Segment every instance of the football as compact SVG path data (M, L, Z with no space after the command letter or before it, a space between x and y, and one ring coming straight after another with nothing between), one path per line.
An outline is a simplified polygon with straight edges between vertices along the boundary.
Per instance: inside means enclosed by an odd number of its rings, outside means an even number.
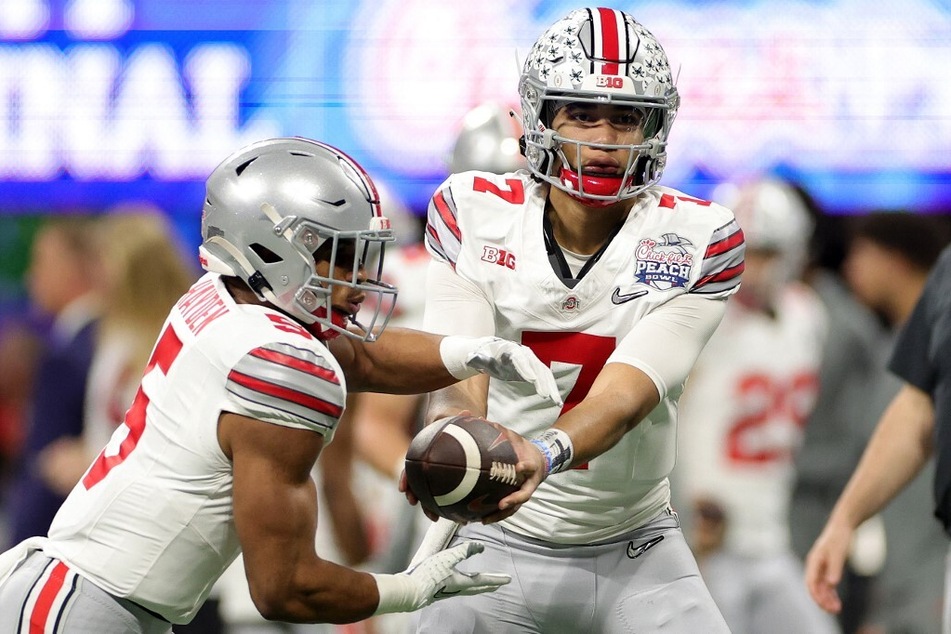
M456 521L479 521L485 516L498 510L499 501L520 487L515 470L517 458L514 448L494 424L481 417L459 415L436 421L425 428L412 440L405 459L405 470L408 486L424 508L440 516Z

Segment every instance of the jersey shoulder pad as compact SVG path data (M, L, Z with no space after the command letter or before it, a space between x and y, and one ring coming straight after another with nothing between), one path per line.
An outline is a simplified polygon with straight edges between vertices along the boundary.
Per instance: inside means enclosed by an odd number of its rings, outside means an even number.
M513 205L521 208L532 193L533 182L527 172L517 172L502 174L474 171L469 171L451 175L437 190L429 204L425 237L427 249L436 257L448 263L455 268L462 248L462 242L467 228L472 229L488 224L491 219L499 216L512 217Z
M312 337L310 341L293 342L277 340L259 344L240 357L228 371L226 387L230 401L236 413L282 426L311 430L326 436L332 434L345 407L346 389L339 367Z

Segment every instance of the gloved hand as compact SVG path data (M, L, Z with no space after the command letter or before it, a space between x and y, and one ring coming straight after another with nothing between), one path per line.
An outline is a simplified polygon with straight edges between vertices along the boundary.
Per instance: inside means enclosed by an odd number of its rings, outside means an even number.
M478 542L468 541L446 550L442 550L424 559L417 565L397 574L381 574L371 573L377 583L380 599L378 606L374 614L415 611L436 601L454 596L463 596L493 591L511 581L510 575L482 573L466 573L456 570L456 565L465 559L484 550L484 545Z
M483 337L447 336L440 342L440 353L443 362L452 377L462 380L483 372L494 378L506 381L520 381L532 383L537 393L561 407L563 402L550 368L539 360L528 347L497 337Z

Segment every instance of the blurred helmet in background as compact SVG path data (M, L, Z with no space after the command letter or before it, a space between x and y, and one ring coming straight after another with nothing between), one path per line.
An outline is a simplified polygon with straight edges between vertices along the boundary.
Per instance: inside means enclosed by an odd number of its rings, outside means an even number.
M496 103L485 103L475 107L465 115L450 157L449 166L451 172L455 173L473 170L502 174L526 168L527 164L519 149L520 127L513 114L512 109Z
M815 221L807 206L795 188L779 179L765 178L738 185L730 183L719 185L710 198L734 211L737 222L744 233L746 246L746 268L741 285L740 295L768 305L776 297L783 286L801 277L804 271Z
M713 198L733 211L740 227L744 232L747 249L769 250L777 252L783 260L790 279L797 278L802 274L810 241L814 227L814 220L806 205L792 186L778 179L766 178L736 186L731 184L722 185L715 190Z

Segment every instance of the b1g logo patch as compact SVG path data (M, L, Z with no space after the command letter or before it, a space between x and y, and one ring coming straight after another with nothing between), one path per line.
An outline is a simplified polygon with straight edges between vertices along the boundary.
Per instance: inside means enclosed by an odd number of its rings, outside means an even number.
M636 283L644 284L658 290L665 290L685 286L689 278L693 262L693 256L687 249L693 246L690 241L673 233L667 233L657 239L647 238L641 240L635 252L635 265L634 278Z

